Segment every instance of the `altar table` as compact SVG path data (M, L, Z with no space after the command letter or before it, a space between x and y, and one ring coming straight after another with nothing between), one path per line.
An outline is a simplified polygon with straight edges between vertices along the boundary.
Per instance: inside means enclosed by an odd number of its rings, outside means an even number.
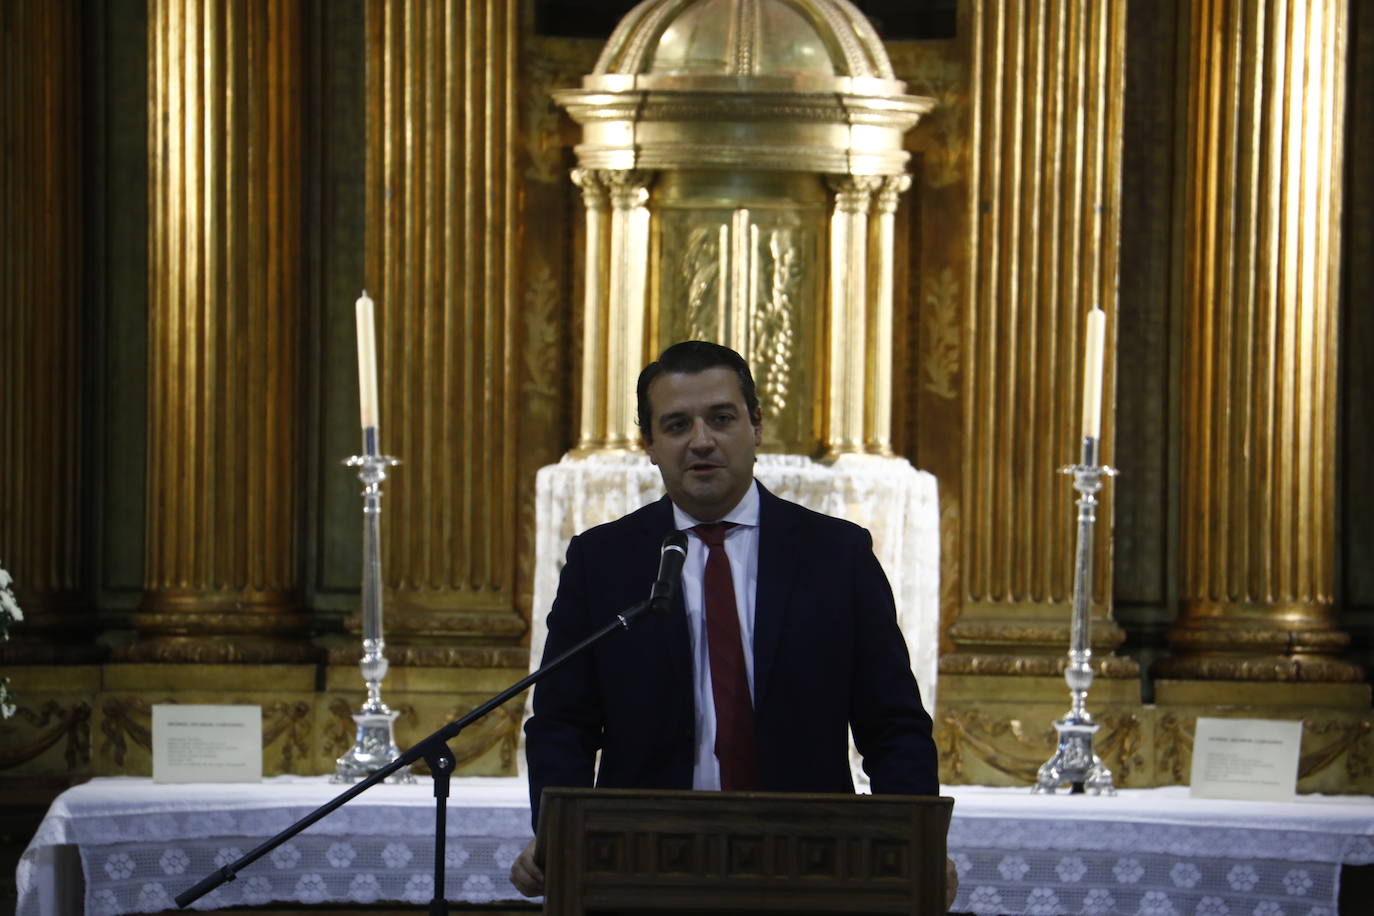
M957 912L1022 914L1137 913L1166 916L1335 916L1342 866L1374 864L1374 798L1306 796L1291 804L1193 800L1185 787L1122 791L1117 797L1034 796L1024 789L945 787L956 800L948 850L960 873ZM322 778L278 777L254 785L155 785L148 779L104 778L70 789L56 800L19 863L19 914L155 912L175 906L172 897L333 797L339 789ZM433 800L427 779L415 785L374 787L200 900L198 908L289 902L343 904L401 900L422 909L431 896ZM454 902L493 903L522 901L507 878L509 866L531 835L525 784L521 779L457 779L449 803L445 896Z

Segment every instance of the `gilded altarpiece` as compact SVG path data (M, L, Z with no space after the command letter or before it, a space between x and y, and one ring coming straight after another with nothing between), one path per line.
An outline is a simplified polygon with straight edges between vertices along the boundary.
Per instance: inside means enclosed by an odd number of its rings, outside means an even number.
M655 193L656 242L662 253L651 260L662 270L654 291L658 324L653 336L660 350L676 340L699 339L730 341L750 361L765 416L764 447L778 449L784 442L814 455L821 447L815 400L804 395L817 389L813 375L824 314L818 280L828 211L823 187L814 175L786 175L776 178L776 198L764 198L759 187L751 189L759 197L746 208L721 208L713 205L713 184L723 180L717 175L668 172Z

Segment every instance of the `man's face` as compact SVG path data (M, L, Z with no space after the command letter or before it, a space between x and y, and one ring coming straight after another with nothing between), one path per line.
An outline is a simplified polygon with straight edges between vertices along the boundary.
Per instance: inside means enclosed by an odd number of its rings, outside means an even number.
M729 368L715 367L696 373L666 373L653 380L648 390L653 439L643 445L652 462L658 467L670 498L687 513L704 522L719 520L737 505L752 482L756 448L761 442L761 429L748 415L737 375Z

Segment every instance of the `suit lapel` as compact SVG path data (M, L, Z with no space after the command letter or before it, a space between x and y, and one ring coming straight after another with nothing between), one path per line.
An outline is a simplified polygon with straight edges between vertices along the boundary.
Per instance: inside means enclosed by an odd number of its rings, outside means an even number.
M782 631L791 590L795 581L801 558L795 514L788 503L773 495L759 483L760 503L760 519L757 588L755 598L754 647L755 703L765 696Z

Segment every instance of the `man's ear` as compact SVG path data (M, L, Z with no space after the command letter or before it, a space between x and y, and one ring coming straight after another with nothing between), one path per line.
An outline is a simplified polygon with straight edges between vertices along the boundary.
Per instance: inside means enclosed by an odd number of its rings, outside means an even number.
M751 419L754 433L755 445L760 447L762 443L762 432L761 411L756 411L754 416Z
M657 465L657 461L652 448L652 443L648 441L641 435L638 441L640 447L650 459L652 465Z

